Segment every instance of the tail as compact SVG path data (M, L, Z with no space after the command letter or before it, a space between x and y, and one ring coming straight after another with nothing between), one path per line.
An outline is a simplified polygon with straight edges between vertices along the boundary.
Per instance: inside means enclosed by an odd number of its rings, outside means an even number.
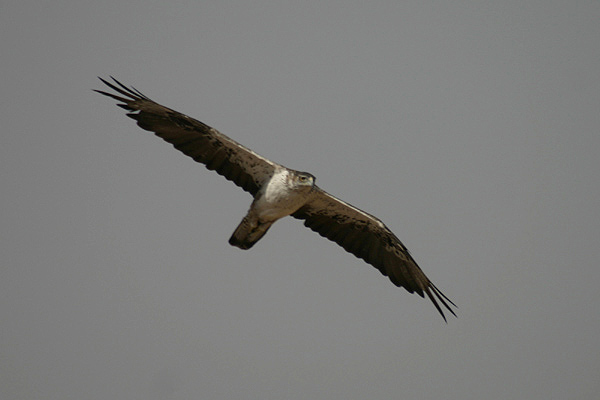
M250 248L265 235L268 230L273 223L273 222L262 223L258 222L252 222L246 215L233 233L229 241L230 244L245 250Z

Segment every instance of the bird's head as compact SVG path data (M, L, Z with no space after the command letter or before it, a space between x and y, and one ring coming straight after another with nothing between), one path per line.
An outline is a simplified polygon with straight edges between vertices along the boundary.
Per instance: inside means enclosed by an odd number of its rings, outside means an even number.
M294 185L298 188L310 188L314 187L316 178L311 174L306 172L295 171L293 175L293 179Z

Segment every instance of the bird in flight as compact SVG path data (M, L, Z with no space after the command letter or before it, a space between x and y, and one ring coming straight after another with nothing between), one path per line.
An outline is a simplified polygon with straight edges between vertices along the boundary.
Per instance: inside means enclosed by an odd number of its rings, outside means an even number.
M273 223L288 215L304 221L304 225L326 238L335 242L349 252L375 267L396 285L421 296L427 295L442 317L446 319L440 303L451 313L456 316L450 305L457 306L428 279L403 244L381 220L331 195L318 187L312 174L290 169L263 157L203 123L155 102L133 87L129 88L112 77L114 83L98 78L118 94L110 93L100 90L95 91L121 102L118 106L128 111L127 116L137 121L138 126L145 130L151 131L183 153L216 172L251 194L254 198L246 215L230 237L229 244L244 249L249 249L264 236Z

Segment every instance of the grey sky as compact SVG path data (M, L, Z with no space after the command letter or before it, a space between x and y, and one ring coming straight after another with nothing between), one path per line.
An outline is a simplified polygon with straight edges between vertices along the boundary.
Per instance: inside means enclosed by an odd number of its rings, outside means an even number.
M600 3L596 1L324 1L103 1L18 1L0 3L1 122L0 195L0 398L5 399L529 399L592 399L600 389L599 300L600 178ZM279 221L259 244L246 253L226 243L251 201L250 196L139 128L110 100L92 92L109 73L163 104L198 118L268 158L314 174L320 187L381 218L401 239L433 282L459 306L458 317L445 325L430 302L394 286L376 270L291 219Z

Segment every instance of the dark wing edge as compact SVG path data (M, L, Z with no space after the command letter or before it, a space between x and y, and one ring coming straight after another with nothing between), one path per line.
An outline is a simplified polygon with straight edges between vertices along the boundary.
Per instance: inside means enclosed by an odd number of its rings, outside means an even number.
M441 307L440 302L452 315L457 316L451 306L457 306L435 286L422 271L400 240L377 218L331 195L315 186L315 192L311 200L291 216L304 220L304 225L328 239L336 243L352 254L377 268L383 275L387 276L396 286L403 287L410 293L416 292L422 297L427 296L447 323L446 317Z
M99 77L102 82L122 96L100 90L95 91L123 103L116 105L130 112L126 115L137 121L138 126L145 130L151 131L186 155L203 164L210 170L214 170L218 173L253 195L257 193L264 182L271 176L278 165L247 148L207 125L183 114L158 104L133 87L129 88L111 76L114 84Z

